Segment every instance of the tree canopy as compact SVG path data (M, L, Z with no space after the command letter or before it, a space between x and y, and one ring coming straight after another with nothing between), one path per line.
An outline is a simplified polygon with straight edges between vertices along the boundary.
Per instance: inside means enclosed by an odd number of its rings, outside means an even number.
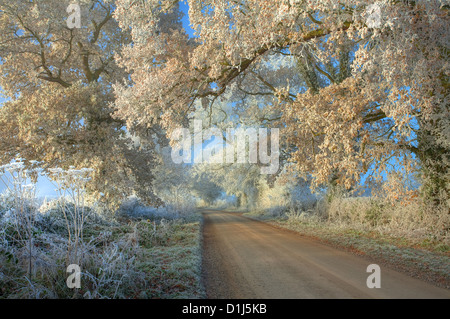
M18 153L27 158L39 158L47 162L88 164L97 168L97 189L105 189L101 181L127 181L134 188L151 192L151 170L155 140L180 127L188 127L190 121L202 111L210 126L252 123L257 127L279 127L283 142L281 159L295 174L311 176L313 186L329 183L349 188L359 183L363 175L370 171L374 181L389 170L389 165L401 165L407 173L421 169L425 196L433 198L441 191L449 192L449 169L450 125L448 93L449 81L449 6L445 1L347 0L342 1L270 0L227 1L223 0L185 0L189 7L188 17L196 36L190 37L180 24L179 0L127 0L81 1L84 12L82 29L68 29L65 25L66 1L41 0L37 1L0 1L0 52L2 59L0 84L11 99L0 111L2 160L7 161ZM130 147L131 135L140 136L139 147Z

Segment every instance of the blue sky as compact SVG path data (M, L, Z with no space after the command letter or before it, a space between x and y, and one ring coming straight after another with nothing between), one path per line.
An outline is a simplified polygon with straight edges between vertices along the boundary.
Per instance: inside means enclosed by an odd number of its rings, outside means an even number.
M189 19L188 12L189 8L188 6L184 1L180 1L180 8L183 13L184 13L184 17L182 19L182 23L184 28L190 37L194 37L194 31L195 30L191 29Z

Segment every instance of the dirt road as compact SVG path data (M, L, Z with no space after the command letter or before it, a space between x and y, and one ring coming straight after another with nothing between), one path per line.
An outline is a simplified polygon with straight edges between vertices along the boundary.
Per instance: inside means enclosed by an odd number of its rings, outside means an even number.
M334 298L443 298L450 299L450 291L426 283L380 265L380 276L381 288L368 288L366 282L371 273L366 272L368 267L373 261L333 248L291 232L276 228L258 221L254 221L234 213L207 211L204 215L203 273L208 298L253 299Z

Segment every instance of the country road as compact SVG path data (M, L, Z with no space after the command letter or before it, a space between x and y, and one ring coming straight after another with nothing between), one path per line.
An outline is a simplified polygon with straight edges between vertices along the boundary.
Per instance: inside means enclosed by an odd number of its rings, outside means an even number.
M276 228L267 224L249 219L238 214L219 211L205 211L203 231L203 277L208 298L247 299L342 298L441 298L450 299L450 291L434 286L385 267L381 266L381 288L368 288L366 282L370 273L366 272L368 265L374 262L362 257L340 250L301 236L292 232Z

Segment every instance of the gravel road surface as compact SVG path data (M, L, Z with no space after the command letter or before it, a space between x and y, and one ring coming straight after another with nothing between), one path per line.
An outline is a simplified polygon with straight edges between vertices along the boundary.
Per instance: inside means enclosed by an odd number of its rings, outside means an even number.
M203 277L208 298L245 299L343 298L441 298L450 299L450 291L408 276L380 265L380 278L381 288L367 288L367 278L372 274L367 272L367 267L375 262L348 252L331 247L295 233L244 217L239 214L220 211L204 211L203 244Z

